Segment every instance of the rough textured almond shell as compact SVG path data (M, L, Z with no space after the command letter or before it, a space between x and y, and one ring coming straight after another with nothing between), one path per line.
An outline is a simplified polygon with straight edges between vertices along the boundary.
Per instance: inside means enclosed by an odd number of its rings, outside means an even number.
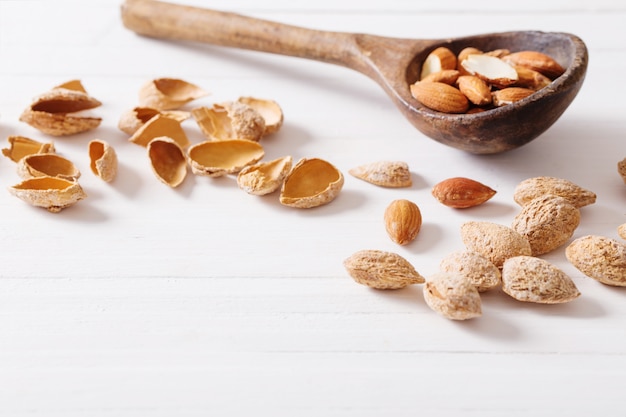
M327 204L334 200L342 189L344 182L343 174L332 164L322 159L316 158L303 158L299 160L286 177L281 189L280 198L280 203L287 206L298 208L312 208Z
M139 105L142 107L148 107L160 110L167 110L176 109L192 101L208 95L206 91L196 85L180 79L172 78L158 78L147 82L140 88L139 95Z
M134 143L146 147L151 140L158 137L168 137L174 140L180 147L184 149L189 146L190 142L185 132L182 128L180 122L174 119L161 114L160 114L153 117L136 131L128 140Z
M26 156L35 154L48 153L55 153L55 148L53 143L44 143L22 136L9 136L7 139L9 143L9 148L2 149L3 155L15 162L17 162Z
M42 132L52 136L67 136L91 130L97 128L101 123L102 119L98 117L83 117L60 113L56 114L26 109L21 115L19 120L26 123Z
M485 221L468 221L461 225L461 239L468 250L478 253L488 259L499 268L501 268L505 260L512 257L524 255L529 256L532 254L530 244L526 238L511 228L503 225Z
M429 277L423 287L423 294L426 303L431 309L449 319L454 320L465 320L482 316L482 310L480 294L476 288L469 280L462 276L457 274L444 272L439 272Z
M278 190L282 185L287 175L290 171L292 167L292 156L286 156L266 162L259 162L255 164L244 167L237 175L237 183L240 188L250 194L255 195L266 195Z
M617 167L618 174L619 174L625 184L626 184L626 158L624 158L624 159L618 162Z
M351 175L362 180L381 187L395 188L408 187L412 186L412 179L408 164L401 161L379 161L362 165L353 168L348 171Z
M447 84L438 82L416 82L410 86L412 96L422 104L430 109L446 113L463 113L467 111L469 107L469 102L465 95L456 88Z
M525 179L517 185L514 191L513 198L516 203L522 206L534 199L548 194L562 197L568 199L575 207L580 208L595 203L596 199L596 194L568 180L554 177L542 176Z
M71 181L75 181L79 178L81 174L78 168L69 160L61 156L54 153L44 153L42 154L34 154L26 156L17 163L17 172L21 179L26 179L40 177L55 177Z
M414 202L404 199L398 199L391 202L386 209L384 213L384 222L386 231L392 241L400 245L405 245L415 240L421 228L422 222L422 217L420 209Z
M565 249L565 254L570 263L584 274L604 284L612 286L626 286L626 245L616 240L604 236L588 235L575 240Z
M151 119L155 116L160 115L169 117L181 123L192 115L190 112L175 110L171 110L161 111L153 108L145 107L136 107L123 113L118 123L118 128L122 131L132 136L135 132Z
M618 235L623 239L626 240L626 223L620 224L617 228Z
M176 141L168 137L157 137L150 141L147 146L147 151L151 164L151 168L159 180L170 187L174 188L180 185L186 177L187 173L187 160L184 151Z
M264 134L265 130L265 121L261 115L254 109L246 104L239 102L228 102L221 104L216 104L211 107L200 107L192 110L192 114L202 132L207 139L218 140L244 139L254 141L259 141Z
M252 97L240 97L237 101L247 105L252 108L260 114L264 120L264 131L263 135L268 135L276 132L281 128L284 121L284 117L282 109L277 102L273 100L263 99Z
M580 293L575 284L568 275L554 265L543 259L530 256L518 256L505 260L502 270L502 288L505 293L520 301L547 304L556 304L569 302L579 297Z
M343 264L351 277L358 283L376 289L387 290L400 289L413 284L420 284L425 282L424 278L416 271L412 264L398 254L377 250L363 250L355 253L345 260Z
M493 197L496 193L496 191L485 185L477 181L463 177L454 177L442 181L436 184L431 191L432 195L441 203L449 207L456 208L470 208L484 203Z
M538 51L521 51L509 54L502 58L506 62L512 65L526 67L539 72L551 79L555 79L564 73L565 69L551 57Z
M20 199L32 205L45 208L51 212L58 212L65 208L70 206L87 197L78 183L59 178L49 177L36 177L24 181L9 188L9 192Z
M95 139L88 144L88 150L90 161L90 169L94 174L106 182L111 182L116 177L118 168L118 160L117 155L113 147L111 147L106 141Z
M452 273L463 276L467 279L476 287L479 292L483 292L498 287L501 282L501 272L492 262L483 256L475 252L466 250L452 252L441 260L439 267L442 272Z
M547 195L532 200L523 206L521 211L517 214L512 223L512 228L523 236L529 241L533 257L548 253L565 244L573 235L580 222L581 217L580 210L563 197Z
M54 89L63 89L72 90L84 93L86 94L87 92L80 79L75 79L63 83L54 87Z
M188 161L194 174L204 176L215 177L237 173L242 170L245 166L251 165L262 159L264 155L264 148L257 142L247 140L233 139L235 140L211 141L205 141L190 147L188 151Z

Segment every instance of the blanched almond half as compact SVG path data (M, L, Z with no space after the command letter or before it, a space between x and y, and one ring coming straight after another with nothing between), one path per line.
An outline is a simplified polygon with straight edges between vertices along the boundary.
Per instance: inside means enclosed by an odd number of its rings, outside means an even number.
M265 121L261 114L251 107L246 104L238 102L229 102L221 104L214 104L212 108L206 107L200 107L192 110L192 114L205 137L208 139L217 140L243 139L254 141L258 141L264 134L265 130Z
M65 208L70 206L87 197L79 184L76 182L54 177L37 177L28 179L8 189L11 194L32 205L45 208L51 212L58 212Z
M238 187L250 194L257 195L265 195L273 192L279 189L282 185L286 176L292 168L292 158L290 155L267 162L260 162L243 168L239 173L237 177Z
M80 172L76 166L69 160L59 155L51 153L45 154L35 154L26 156L19 161L17 165L17 173L22 179L26 179L45 176L61 178L70 181L74 181L80 177Z
M423 62L420 74L420 80L422 80L430 74L444 70L451 69L456 69L457 63L457 58L453 52L449 48L443 47L439 47L430 52L429 54Z
M281 190L280 199L280 203L287 206L299 208L311 208L323 205L331 202L336 198L343 186L344 182L344 178L342 174L335 166L324 160L317 158L303 158L298 161L286 178Z
M186 134L182 128L180 122L163 114L159 114L150 119L133 134L128 140L141 146L146 147L151 140L157 137L166 136L171 138L183 148L189 146L190 142Z
M136 107L123 113L118 123L118 128L122 131L130 135L132 135L142 126L155 116L157 115L161 115L169 117L182 123L185 120L191 116L190 112L176 110L160 111L156 109L147 107Z
M180 79L170 78L158 78L148 82L141 87L139 94L139 103L141 107L150 107L159 110L166 110L177 109L185 104L197 99L208 95L209 93L196 85Z
M91 169L94 174L106 182L109 182L113 180L117 174L118 162L117 156L115 150L107 142L97 139L90 141L88 148Z
M237 101L247 105L257 111L263 118L265 122L264 136L275 132L279 130L283 123L284 118L282 109L276 101L251 97L240 97Z
M347 172L353 176L369 183L383 187L395 188L408 187L412 186L412 180L410 171L407 163L400 161L379 161L362 165L351 169Z
M170 187L175 188L183 182L187 174L187 160L184 152L177 142L170 138L166 137L157 137L150 141L147 146L147 150L151 165L153 171L159 180Z
M15 162L17 162L26 156L34 154L47 153L55 153L54 143L42 143L26 137L20 136L8 136L9 148L2 149L2 154Z
M490 84L501 87L505 87L514 84L518 79L518 74L514 67L505 62L499 58L485 54L470 54L465 58L461 64L463 68L471 74L479 77Z
M188 151L188 159L193 173L198 175L214 177L237 173L247 166L255 163L262 159L264 155L264 148L257 142L239 139L232 140L214 141L208 141L202 142L191 147Z

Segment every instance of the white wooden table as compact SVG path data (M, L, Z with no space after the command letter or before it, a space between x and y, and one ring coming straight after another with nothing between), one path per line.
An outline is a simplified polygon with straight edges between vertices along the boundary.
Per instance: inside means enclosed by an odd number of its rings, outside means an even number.
M426 307L419 285L393 292L374 291L352 282L341 262L358 249L389 250L408 258L424 276L435 272L444 254L462 248L458 227L469 219L509 224L518 209L511 196L517 182L540 174L566 178L598 193L597 204L585 208L575 237L593 233L617 238L616 226L626 221L626 188L615 168L625 156L626 5L618 0L495 2L326 1L317 2L225 0L186 2L312 28L416 38L438 38L501 31L533 29L576 33L591 51L588 75L579 96L555 125L539 138L518 150L491 156L472 155L437 144L411 127L372 80L340 67L293 58L200 45L170 43L139 37L121 27L118 0L0 0L0 140L14 134L55 143L58 152L77 163L83 174L80 181L89 198L56 215L30 206L6 193L6 188L19 182L13 162L2 156L0 164L0 325L0 416L355 416L626 416L626 290L604 286L573 269L560 249L544 257L570 274L583 295L569 304L549 306L522 304L497 291L483 294L483 317L465 322L450 322ZM216 179L189 176L179 189L169 189L152 174L143 148L129 142L116 125L122 112L136 105L138 88L149 79L168 76L188 80L212 92L193 105L206 105L247 95L277 100L285 112L283 130L264 140L267 159L285 155L325 158L347 175L342 193L330 204L309 211L280 206L276 194L257 198L238 189L232 177ZM34 96L75 77L104 105L93 112L104 119L99 129L67 138L51 138L17 120ZM471 210L453 210L436 203L429 190L435 183L451 176L466 176L486 183L499 192L487 205ZM400 248L388 239L381 220L385 206L401 197L418 203L425 221L416 242ZM351 167L383 159L404 160L411 166L414 184L410 189L382 189L346 174ZM89 172L87 143L97 137L114 145L121 163L118 178L108 185ZM193 142L203 139L192 121L183 124Z

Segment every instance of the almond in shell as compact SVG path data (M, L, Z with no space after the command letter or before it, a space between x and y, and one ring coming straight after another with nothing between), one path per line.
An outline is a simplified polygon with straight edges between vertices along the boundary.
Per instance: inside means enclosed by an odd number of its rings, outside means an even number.
M584 274L606 285L623 287L626 286L626 245L614 239L602 236L594 235L587 235L574 240L566 249L565 254L570 263Z
M459 274L446 272L439 272L429 277L423 287L423 293L426 303L431 309L445 317L452 320L466 320L482 316L482 310L480 294L474 285L465 277Z
M395 188L408 187L412 186L412 179L408 164L401 161L377 161L352 168L348 172L353 176L369 183L383 187Z
M513 196L514 201L521 206L523 206L534 199L548 194L562 197L570 201L575 207L580 208L595 203L596 197L595 193L576 184L571 181L561 178L545 176L539 176L526 179L522 181L516 186Z
M343 262L344 266L355 282L376 289L387 290L400 289L413 284L420 284L425 282L424 278L416 271L413 265L404 258L397 254L378 250L362 250L353 254Z

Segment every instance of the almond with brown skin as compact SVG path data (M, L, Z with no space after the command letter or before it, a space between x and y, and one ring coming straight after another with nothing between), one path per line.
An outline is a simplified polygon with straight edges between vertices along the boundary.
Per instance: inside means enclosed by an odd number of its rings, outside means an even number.
M467 208L476 206L482 204L487 201L495 195L496 191L489 187L477 181L463 177L453 177L440 182L433 187L432 194L437 200L448 207L457 208Z
M422 220L421 212L418 206L414 203L408 200L402 199L392 201L385 211L384 216L385 227L388 234L393 241L398 244L403 245L410 243L415 239L421 228Z
M521 66L529 68L539 72L551 79L555 79L564 73L565 69L553 58L543 53L536 51L521 51L506 55L502 60L514 66Z
M451 69L447 69L449 70L444 70L429 74L429 75L420 81L424 82L441 82L450 85L455 85L460 74L459 70Z
M445 47L439 47L430 52L424 61L422 67L420 75L420 79L423 79L432 73L450 69L455 69L457 65L457 59L454 53L449 49Z
M492 94L492 101L494 105L499 107L514 103L527 97L534 93L534 90L528 88L518 87L510 87L494 91Z
M492 100L491 90L488 84L483 80L476 76L470 75L464 75L457 78L458 89L467 97L469 101L478 106L482 106L490 104Z
M467 111L469 107L469 102L466 96L458 89L450 85L439 82L417 82L409 86L413 97L425 106L433 110L448 113L463 113Z

